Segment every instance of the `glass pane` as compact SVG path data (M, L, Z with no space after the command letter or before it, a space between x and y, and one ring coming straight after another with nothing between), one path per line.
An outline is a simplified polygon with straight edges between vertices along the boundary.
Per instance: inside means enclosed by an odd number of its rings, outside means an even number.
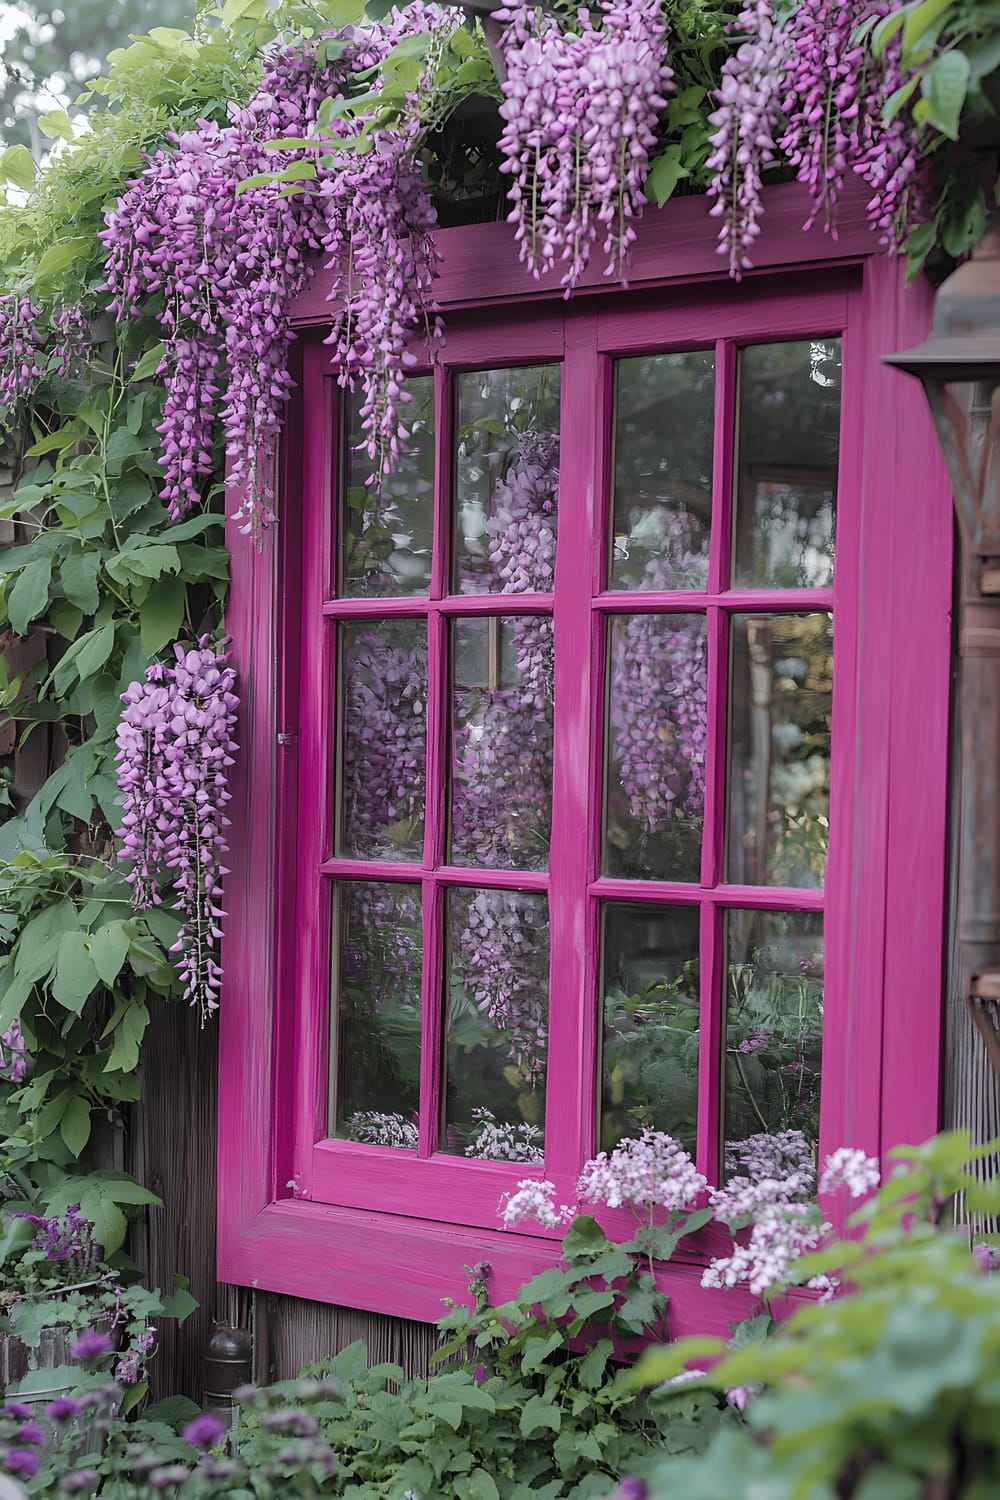
M390 860L420 860L422 849L425 792L427 660L426 627L422 620L344 623L340 626L342 715L340 777L340 854L360 858Z
M704 616L650 614L615 617L609 624L609 699L607 741L604 869L607 875L695 882L699 878L705 790L707 717L707 646Z
M841 391L841 347L838 338L754 346L743 351L740 360L739 440L736 478L734 582L739 587L826 587L832 584Z
M543 1159L545 1090L548 1036L549 944L547 899L543 895L505 890L452 890L448 893L449 993L446 1039L446 1084L441 1150L477 1158L537 1162Z
M544 617L491 618L456 620L453 632L454 691L452 756L451 859L455 864L536 870L546 869L551 824L553 675L552 620Z
M830 737L833 656L831 616L824 613L792 616L748 615L733 617L730 734L730 788L727 878L732 883L819 887L824 879L829 831Z
M347 442L343 542L340 572L342 594L347 597L381 597L427 594L430 582L434 503L434 393L431 375L407 379L403 392L412 398L403 408L409 438L392 472L385 475L380 486L371 483L372 460L361 445L361 391L345 394Z
M420 1077L422 927L420 889L418 885L352 882L333 888L331 1071L330 1133L371 1144L417 1149Z
M731 910L726 917L728 965L724 1124L727 1176L740 1169L743 1153L732 1150L732 1143L749 1139L762 1148L774 1150L776 1144L758 1139L787 1131L801 1131L815 1156L819 1130L824 968L823 919L820 915Z
M647 1127L666 1132L693 1154L696 1145L699 1030L699 909L611 904L605 910L603 986L604 1004L602 1103L599 1149L611 1151L621 1138L638 1136Z
M455 475L455 586L460 594L552 592L554 574L559 451L560 366L558 364L462 373L456 376Z
M707 584L714 438L714 353L709 350L622 359L616 365L616 384L613 529L610 588L626 590L703 589Z

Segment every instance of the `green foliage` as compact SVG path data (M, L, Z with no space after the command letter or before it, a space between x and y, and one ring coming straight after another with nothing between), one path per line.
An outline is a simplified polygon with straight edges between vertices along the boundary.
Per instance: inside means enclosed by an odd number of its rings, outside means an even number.
M177 1491L180 1500L227 1495L235 1499L292 1492L382 1500L451 1496L464 1500L594 1500L607 1494L622 1474L642 1472L661 1456L699 1453L713 1433L739 1423L736 1411L708 1392L677 1388L652 1398L637 1394L616 1354L639 1334L661 1334L666 1300L650 1286L645 1236L629 1246L610 1245L592 1218L580 1218L565 1237L566 1269L551 1269L522 1287L514 1301L494 1309L486 1298L486 1267L476 1267L477 1308L454 1307L438 1325L449 1338L437 1358L464 1357L425 1378L408 1378L396 1364L370 1366L361 1341L291 1380L247 1395L231 1447L240 1472L192 1475ZM100 1494L138 1500L144 1475L168 1463L192 1464L192 1451L158 1419L115 1426L105 1456L93 1459L103 1478ZM61 1469L54 1463L28 1488L47 1495ZM665 1234L655 1250L669 1255L674 1237Z
M721 1432L697 1461L662 1464L650 1488L658 1500L729 1500L732 1495L759 1492L770 1500L896 1500L929 1500L933 1496L995 1496L1000 1480L1000 1388L996 1376L1000 1347L1000 1277L982 1274L961 1234L938 1227L956 1194L963 1194L968 1210L994 1217L1000 1207L1000 1182L979 1183L974 1165L998 1145L971 1149L967 1135L956 1133L890 1153L898 1165L881 1191L857 1216L858 1236L801 1261L801 1276L843 1267L851 1292L826 1304L804 1306L772 1340L735 1347L693 1389L720 1391L735 1387L765 1388L747 1407L748 1427ZM640 1384L671 1378L688 1363L725 1353L718 1340L682 1341L667 1353L647 1353L635 1373Z

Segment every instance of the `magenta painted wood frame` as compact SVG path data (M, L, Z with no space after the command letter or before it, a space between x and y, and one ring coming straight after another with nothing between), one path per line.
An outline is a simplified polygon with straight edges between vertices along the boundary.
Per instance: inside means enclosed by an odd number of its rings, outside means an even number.
M462 1296L465 1265L484 1258L494 1265L501 1297L556 1256L554 1238L540 1231L498 1233L495 1214L500 1193L534 1169L433 1154L442 980L438 950L426 943L421 1149L414 1154L326 1139L323 1108L329 997L327 881L338 876L420 881L427 931L440 925L444 890L457 883L547 891L552 955L546 1170L565 1199L594 1144L597 952L602 901L654 901L698 907L703 955L698 1163L713 1176L720 1124L722 911L739 906L823 913L827 940L821 1148L851 1143L873 1151L933 1133L938 1116L951 580L951 502L921 394L878 360L924 335L931 301L924 286L904 290L900 268L881 255L864 225L860 198L846 205L839 242L800 229L806 208L797 187L772 188L755 273L732 285L714 252L716 227L701 199L680 200L642 221L631 290L608 291L598 277L568 304L521 270L508 226L478 226L439 233L448 345L435 378L442 398L450 369L562 360L560 531L554 595L449 597L439 559L428 599L337 600L332 585L337 390L322 345L324 273L297 305L299 382L282 451L282 525L259 554L234 531L229 628L243 693L226 930L220 1085L219 1278L397 1315L435 1318L443 1295ZM444 637L451 616L553 612L556 643L556 730L552 843L548 874L471 873L443 865L442 801L429 817L423 864L388 866L331 858L329 643L338 619L426 617L431 641L429 700L443 701ZM823 892L723 884L726 619L753 608L833 609L835 628L830 856ZM709 743L717 770L707 790L701 879L686 885L605 878L598 862L605 620L613 613L681 610L709 620ZM740 344L838 334L844 342L836 579L832 590L768 592L727 589L735 358ZM714 346L717 372L714 532L708 591L657 595L605 593L608 406L613 355ZM723 1329L734 1302L700 1288L696 1260L668 1269L675 1332ZM447 745L440 717L428 745L428 783L443 788ZM448 502L439 461L438 526Z

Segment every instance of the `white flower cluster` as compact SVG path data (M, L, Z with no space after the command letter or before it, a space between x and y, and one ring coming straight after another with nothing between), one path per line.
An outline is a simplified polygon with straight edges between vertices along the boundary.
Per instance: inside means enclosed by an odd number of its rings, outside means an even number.
M361 1143L403 1149L417 1150L419 1141L419 1128L415 1121L397 1113L383 1113L375 1111L358 1111L351 1115L346 1122L352 1139Z
M526 1179L519 1182L515 1193L503 1195L499 1208L504 1228L512 1228L526 1219L534 1220L545 1228L555 1229L572 1221L576 1211L574 1207L565 1205L557 1208L555 1200L556 1192L554 1184L547 1180Z
M861 1149L842 1147L827 1157L820 1183L820 1192L829 1193L841 1188L846 1188L852 1198L860 1198L877 1189L880 1183L879 1165L876 1159L868 1157Z
M464 1149L467 1157L490 1160L506 1160L541 1166L544 1161L543 1132L540 1127L527 1123L497 1122L491 1111L483 1108L473 1110L472 1114L477 1123L475 1139Z
M726 1143L726 1170L743 1169L711 1195L716 1217L733 1229L753 1225L747 1244L736 1244L732 1255L714 1259L703 1273L702 1284L707 1287L731 1287L744 1282L755 1296L762 1296L786 1278L789 1268L803 1255L817 1248L832 1228L823 1219L815 1202L816 1176L808 1143L800 1131L755 1135L742 1142ZM819 1185L824 1194L845 1187L854 1199L879 1187L879 1164L859 1149L843 1147L828 1156ZM831 1294L836 1284L827 1276L816 1276L807 1281L809 1288Z
M760 1297L784 1279L790 1267L804 1254L817 1248L831 1226L820 1219L814 1206L808 1203L775 1202L760 1207L747 1245L736 1245L731 1256L715 1258L704 1271L701 1282L704 1287L730 1287L746 1282L753 1295ZM808 1285L819 1285L819 1278L815 1278Z
M582 1201L606 1203L611 1208L626 1206L637 1209L659 1207L672 1211L684 1211L693 1207L698 1197L708 1189L708 1182L696 1169L690 1155L667 1134L646 1128L640 1138L623 1140L610 1154L603 1152L586 1164L580 1177L577 1190Z

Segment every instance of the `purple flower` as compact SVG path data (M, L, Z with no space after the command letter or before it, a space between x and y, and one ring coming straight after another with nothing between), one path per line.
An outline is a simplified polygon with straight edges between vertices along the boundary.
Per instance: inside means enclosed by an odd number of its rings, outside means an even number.
M189 1476L191 1471L183 1465L173 1464L152 1469L148 1476L148 1483L151 1488L157 1491L163 1491L183 1485Z
M624 1476L615 1495L614 1500L648 1500L649 1491L644 1481L634 1476Z
M473 1374L474 1381L478 1385L484 1385L488 1379L488 1372L485 1366L480 1365L475 1367Z
M82 1408L79 1402L69 1397L57 1397L49 1403L46 1409L46 1414L48 1418L59 1422L70 1419L78 1414Z
M211 1449L223 1438L227 1430L226 1425L219 1417L211 1413L203 1413L187 1424L183 1431L183 1439L193 1447L204 1450Z
M200 1007L203 1019L217 1008L221 972L217 957L222 918L221 893L228 821L224 811L230 799L227 772L237 749L233 738L238 700L233 691L236 675L224 653L218 656L204 636L195 650L176 645L174 666L148 668L143 682L132 683L122 696L125 706L117 733L118 783L124 799L121 858L132 862L128 876L136 905L155 905L159 902L158 883L172 873L176 903L185 920L175 949L187 999Z
M972 1247L972 1256L978 1268L985 1273L996 1272L1000 1267L1000 1250L995 1246L983 1240Z
M34 1421L24 1422L15 1435L17 1441L36 1446L42 1445L45 1440L45 1436L40 1426Z
M67 1494L75 1495L93 1491L96 1487L99 1475L94 1468L83 1468L66 1474L61 1478L59 1486L61 1491Z
M96 1358L111 1351L111 1341L108 1336L92 1330L83 1333L71 1350L72 1356L77 1359L84 1361Z
M2 1412L3 1415L17 1420L24 1421L32 1419L35 1414L33 1407L22 1404L12 1403L3 1407Z
M40 1458L31 1448L13 1448L7 1450L2 1459L3 1465L9 1472L31 1477L36 1474L40 1466Z

